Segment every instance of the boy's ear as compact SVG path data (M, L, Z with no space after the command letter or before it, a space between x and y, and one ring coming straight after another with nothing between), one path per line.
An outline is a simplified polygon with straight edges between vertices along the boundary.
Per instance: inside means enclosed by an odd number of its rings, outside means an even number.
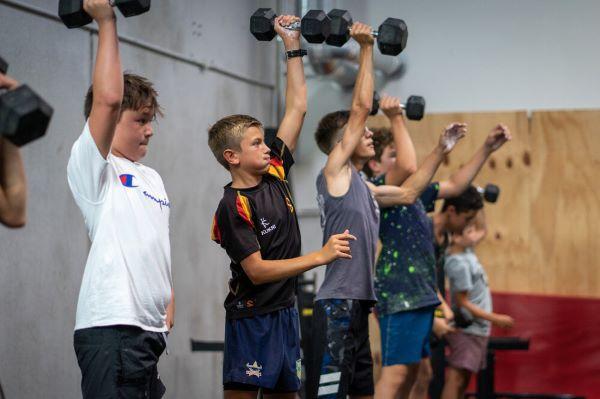
M446 211L447 213L456 215L456 209L454 205L449 205L446 209Z
M233 150L229 149L227 149L223 152L223 156L226 162L231 165L237 165L241 162L240 161L238 153Z
M368 161L368 165L370 169L373 173L374 175L378 175L380 170L380 162L379 162L372 158Z

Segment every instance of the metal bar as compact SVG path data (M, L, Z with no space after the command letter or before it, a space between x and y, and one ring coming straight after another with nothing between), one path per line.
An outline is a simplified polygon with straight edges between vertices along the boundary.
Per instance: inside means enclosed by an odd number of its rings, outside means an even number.
M198 341L191 339L191 349L193 352L197 351L218 352L224 352L224 342L208 341Z
M270 90L275 90L275 85L270 83L264 82L248 77L240 75L232 71L194 59L153 44L143 42L137 39L131 38L123 35L119 35L119 41L130 45L186 64L195 66L202 70L210 71L242 82L252 85ZM0 3L18 10L48 19L63 24L58 16L44 9L14 0L0 0ZM91 25L78 28L95 34L98 34L98 29Z

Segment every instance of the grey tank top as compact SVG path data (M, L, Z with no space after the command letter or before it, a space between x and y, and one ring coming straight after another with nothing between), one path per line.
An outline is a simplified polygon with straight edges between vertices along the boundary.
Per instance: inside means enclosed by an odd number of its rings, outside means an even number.
M376 300L374 288L374 266L379 226L379 208L371 192L355 167L351 165L351 181L349 189L343 196L337 197L331 196L327 189L327 184L322 170L318 175L316 183L317 189L317 200L319 205L323 232L323 245L327 242L331 235L342 233L347 229L358 239L350 243L352 259L338 259L327 265L325 279L316 296L315 300L328 299L341 299Z

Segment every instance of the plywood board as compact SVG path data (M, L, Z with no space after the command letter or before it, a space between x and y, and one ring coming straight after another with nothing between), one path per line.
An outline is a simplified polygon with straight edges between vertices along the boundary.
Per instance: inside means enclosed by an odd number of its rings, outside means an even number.
M600 111L554 111L533 113L531 125L532 159L535 172L531 181L532 205L532 233L530 238L532 245L531 261L540 272L535 276L542 288L542 292L555 294L600 297L600 274L598 270L600 255L600 189L598 183L600 164L600 136L597 129L600 124Z

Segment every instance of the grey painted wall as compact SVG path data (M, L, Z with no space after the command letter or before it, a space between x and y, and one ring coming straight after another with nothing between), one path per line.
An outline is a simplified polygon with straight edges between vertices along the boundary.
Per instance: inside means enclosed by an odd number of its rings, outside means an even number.
M81 214L72 199L66 183L66 165L71 146L83 127L83 99L91 78L92 62L97 36L82 30L68 30L59 22L20 9L0 0L0 53L10 64L9 72L19 80L28 83L54 106L55 114L46 137L24 148L22 152L26 167L29 185L28 224L24 229L10 230L0 227L0 318L0 380L8 399L78 398L80 376L72 346L72 335L77 297L89 245ZM191 353L189 339L222 340L224 321L223 301L227 292L228 262L220 248L209 240L210 223L228 175L215 161L207 146L206 128L218 118L233 113L248 113L268 124L276 123L274 112L275 90L234 78L128 44L122 44L121 51L124 68L143 75L155 82L167 116L159 122L145 162L161 173L172 203L171 232L173 273L177 299L176 327L171 336L171 355L161 358L160 371L167 386L169 398L216 398L221 396L221 354ZM150 13L134 18L119 18L119 34L274 87L275 81L275 45L256 42L247 31L248 17L259 5L274 6L275 1L154 1ZM30 0L20 2L55 14L58 0Z

